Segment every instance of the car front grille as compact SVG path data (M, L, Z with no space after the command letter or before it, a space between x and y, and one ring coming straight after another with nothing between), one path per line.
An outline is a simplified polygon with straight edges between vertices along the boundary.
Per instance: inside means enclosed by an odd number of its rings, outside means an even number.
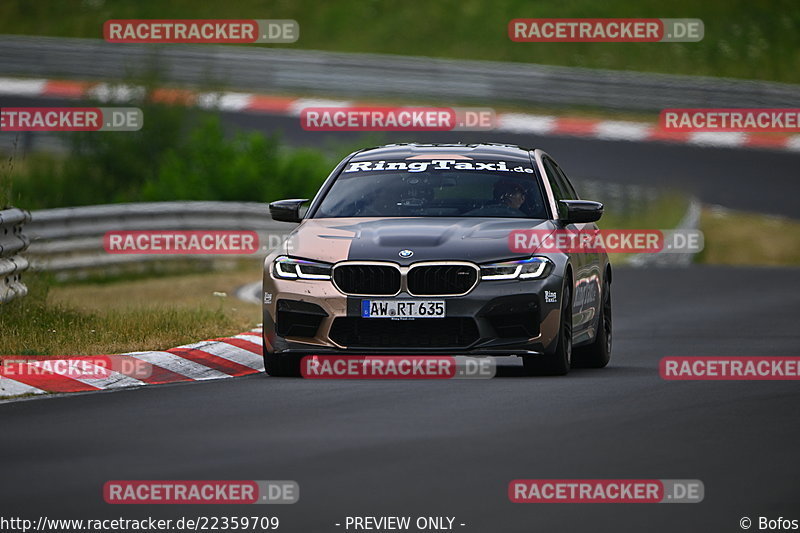
M365 295L395 295L400 291L401 277L400 271L392 266L364 264L347 264L336 267L333 272L333 281L340 290L346 294Z
M396 320L381 318L340 317L335 319L330 331L330 338L339 345L348 347L383 348L463 348L473 344L478 338L478 331L476 323L472 318L454 317L435 319Z
M447 264L445 265L422 265L410 269L407 274L408 292L416 296L449 295L457 295L464 294L470 291L477 281L478 277L478 270L470 265L456 264Z
M379 264L354 262L337 265L333 271L333 282L340 291L349 295L392 296L399 293L403 285L403 276L405 276L405 291L414 296L454 296L466 294L475 286L479 278L478 266L462 263L437 263L431 264L419 263L410 267L398 267L393 264Z

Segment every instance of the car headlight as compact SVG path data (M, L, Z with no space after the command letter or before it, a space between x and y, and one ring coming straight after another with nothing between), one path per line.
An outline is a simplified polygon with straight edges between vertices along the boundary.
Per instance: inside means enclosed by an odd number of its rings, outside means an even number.
M542 257L534 257L527 259L517 260L481 265L481 280L540 279L545 277L552 271L553 263L549 259Z
M318 262L284 256L280 256L275 259L273 263L273 274L276 278L285 279L331 280L332 265Z

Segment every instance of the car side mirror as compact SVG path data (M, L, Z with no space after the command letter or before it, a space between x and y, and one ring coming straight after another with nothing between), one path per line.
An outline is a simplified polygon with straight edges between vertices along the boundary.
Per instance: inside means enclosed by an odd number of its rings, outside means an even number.
M600 219L604 210L604 205L600 202L581 200L561 200L559 203L565 208L566 216L562 218L566 224L583 223L587 223L594 222Z
M302 220L301 210L304 203L308 202L308 199L287 199L273 202L269 204L269 209L272 220L285 222L298 223Z

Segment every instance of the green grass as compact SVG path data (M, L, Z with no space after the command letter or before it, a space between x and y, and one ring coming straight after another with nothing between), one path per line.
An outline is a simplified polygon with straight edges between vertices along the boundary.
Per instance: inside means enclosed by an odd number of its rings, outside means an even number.
M685 195L673 192L665 192L652 202L648 202L640 206L632 206L630 211L625 213L609 211L605 213L597 225L602 229L667 229L675 227L685 214L688 206L688 200Z
M260 267L242 271L130 280L113 283L83 283L72 285L56 285L34 274L26 274L25 280L30 290L29 296L0 305L0 355L87 355L119 353L142 350L162 350L201 340L240 333L260 322L259 306L236 300L232 296L234 288L258 278ZM215 292L229 294L225 297L214 296Z
M18 161L16 150L17 141L15 141L11 152L3 155L0 159L0 210L10 207L12 202L12 176L15 171Z
M657 229L668 229L676 227L685 214L688 206L688 199L685 195L671 191L664 191L652 201L632 205L626 212L612 211L606 211L603 216L597 224L602 230L623 229L640 229L644 230ZM630 258L630 254L620 253L610 253L609 258L613 264L623 264ZM604 201L600 198L590 198L593 200Z
M749 266L800 266L800 222L787 218L716 208L704 208L701 214L700 227L704 231L705 243L704 250L698 255L698 263L715 264Z
M366 52L525 62L570 66L720 76L800 83L800 4L795 0L710 0L702 3L695 0L608 0L600 3L594 0L456 0L391 2L387 0L339 0L330 3L317 0L245 0L201 3L190 0L49 0L4 0L0 5L0 33L101 38L103 21L113 18L293 18L300 23L300 41L285 47L352 52ZM507 37L507 23L514 18L545 18L550 17L622 17L701 18L705 24L705 39L698 43L515 43Z

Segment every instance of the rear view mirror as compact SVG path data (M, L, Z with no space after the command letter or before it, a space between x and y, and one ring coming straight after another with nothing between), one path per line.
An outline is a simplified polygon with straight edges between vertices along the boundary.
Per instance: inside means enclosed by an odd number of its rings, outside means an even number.
M269 204L269 209L272 220L285 222L298 223L302 220L301 210L304 203L308 202L308 199L287 199L273 202Z
M567 224L586 223L594 222L600 219L603 213L604 207L602 203L598 202L582 200L561 200L560 203L565 208L566 214L563 221Z

